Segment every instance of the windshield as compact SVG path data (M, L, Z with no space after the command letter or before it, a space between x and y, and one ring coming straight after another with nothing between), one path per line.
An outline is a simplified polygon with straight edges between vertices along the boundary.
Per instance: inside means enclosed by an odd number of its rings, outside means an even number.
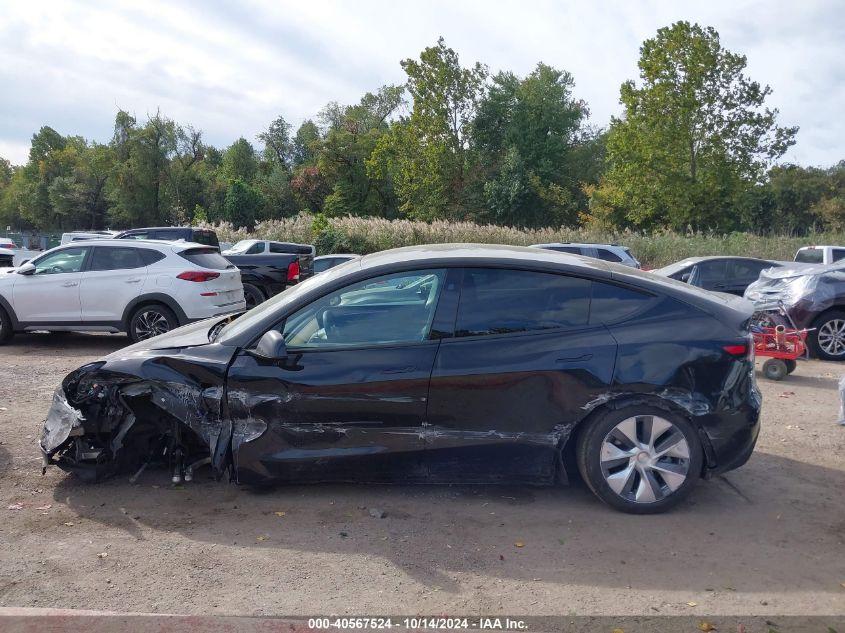
M823 249L815 248L805 248L798 251L795 256L794 261L804 263L823 263Z
M653 273L665 276L670 276L680 271L694 263L692 260L686 259L688 260L683 260L652 271Z
M246 240L242 240L238 242L231 247L225 250L228 253L237 254L242 253L246 253L254 244L258 243L258 240L250 239Z
M277 312L282 313L286 306L295 301L301 296L324 284L331 283L336 279L345 275L351 268L359 265L358 260L354 260L332 268L322 274L313 276L290 287L274 297L262 303L245 313L235 321L229 324L220 331L217 340L224 343L228 340L241 334L263 319L268 315Z

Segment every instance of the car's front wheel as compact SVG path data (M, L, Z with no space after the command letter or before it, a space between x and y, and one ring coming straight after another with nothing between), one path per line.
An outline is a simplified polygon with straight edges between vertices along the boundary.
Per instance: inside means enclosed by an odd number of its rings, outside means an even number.
M576 450L579 471L591 490L606 503L621 511L637 514L658 513L673 507L687 496L700 476L703 456L700 440L691 423L682 417L662 409L643 405L603 411L579 435Z
M815 357L824 360L845 360L845 311L833 310L822 314L813 324L814 329L808 334L808 341L811 351Z
M173 311L161 304L148 304L135 310L129 320L128 334L133 342L147 339L167 332L178 327L178 320Z

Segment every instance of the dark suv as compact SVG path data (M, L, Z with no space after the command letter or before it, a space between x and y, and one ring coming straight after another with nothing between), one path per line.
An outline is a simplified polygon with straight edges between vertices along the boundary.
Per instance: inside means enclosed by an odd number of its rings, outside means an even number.
M748 331L752 308L746 300L712 293L623 266L535 249L476 245L444 245L399 249L373 254L306 280L232 321L209 320L172 331L78 368L58 388L40 440L45 461L93 479L156 461L170 467L175 482L193 473L193 464L207 463L241 483L260 484L268 481L493 482L553 484L579 474L600 499L620 510L636 513L660 512L685 498L697 480L743 465L756 445L761 398L755 384Z
M187 242L193 242L208 246L212 246L219 249L219 242L215 231L208 229L203 229L192 227L149 227L145 228L131 229L122 232L115 236L115 239L148 239L172 241L183 240Z

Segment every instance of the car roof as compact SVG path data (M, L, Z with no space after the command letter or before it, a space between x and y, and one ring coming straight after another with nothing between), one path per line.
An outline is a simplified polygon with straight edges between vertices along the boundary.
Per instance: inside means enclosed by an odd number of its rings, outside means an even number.
M362 257L362 256L358 254L344 253L332 253L334 254L329 254L318 256L314 258L316 262L316 260L333 258L340 258L338 257L348 258L352 259Z
M606 243L582 243L560 242L556 242L554 243L550 243L534 244L530 246L533 248L540 248L560 246L579 247L587 247L585 248L597 247L621 249L626 248L618 244Z
M115 246L122 247L167 246L174 250L186 250L192 248L201 248L218 250L215 247L198 243L179 240L165 240L143 239L132 240L107 238L108 239L100 239L82 240L63 244L56 248L87 246Z
M739 260L759 262L774 263L776 260L743 256L721 255L717 255L713 256L696 256L683 259L673 263L678 264L682 263L691 264L720 259Z
M182 226L177 227L171 226L159 226L157 227L143 227L123 230L121 233L155 230L163 230L206 231L212 231L212 229L194 227L186 226L188 227Z

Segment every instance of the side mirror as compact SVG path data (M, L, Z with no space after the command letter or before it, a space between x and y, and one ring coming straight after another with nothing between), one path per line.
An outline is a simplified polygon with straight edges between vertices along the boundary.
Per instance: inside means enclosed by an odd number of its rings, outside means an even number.
M283 335L276 330L268 330L260 339L254 353L255 355L263 358L272 360L283 359L287 357L287 351Z
M36 269L35 265L28 261L27 261L18 267L16 273L23 275L33 275Z
M691 273L687 272L689 273L684 273L679 280L685 283L689 283L689 281L691 277Z

